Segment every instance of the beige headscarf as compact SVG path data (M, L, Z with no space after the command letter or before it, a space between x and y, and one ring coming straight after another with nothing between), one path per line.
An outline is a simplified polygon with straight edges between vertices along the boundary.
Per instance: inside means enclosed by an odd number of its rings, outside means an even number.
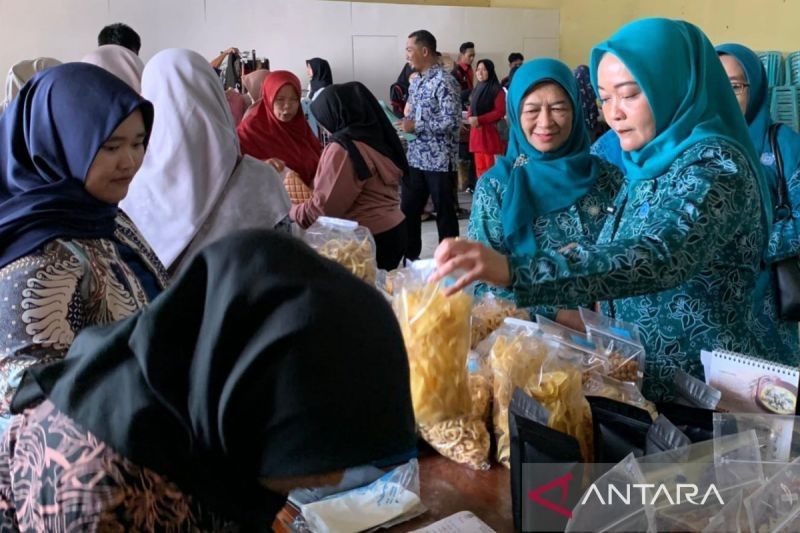
M61 62L53 58L47 57L41 57L31 60L23 60L12 66L7 75L5 87L5 97L2 103L0 103L0 115L5 110L18 93L21 88L37 73L47 68L61 64Z
M256 103L261 97L261 90L264 82L271 73L269 70L264 69L260 69L245 75L242 79L243 86L246 89L250 104L244 115L247 116L252 109L254 109Z
M82 62L93 64L102 68L113 74L122 80L138 93L141 93L141 82L144 65L139 56L126 48L115 44L107 44L99 47L92 52L83 57Z

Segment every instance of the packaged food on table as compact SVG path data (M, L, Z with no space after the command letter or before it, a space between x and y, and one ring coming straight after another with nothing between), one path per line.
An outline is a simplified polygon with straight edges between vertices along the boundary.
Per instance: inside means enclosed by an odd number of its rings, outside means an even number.
M582 379L585 383L594 372L605 375L611 371L608 359L598 351L597 346L584 334L557 323L537 314L536 319L542 334L558 343L561 348L559 352L562 358L570 361L582 371L583 375Z
M764 472L767 477L771 477L785 464L800 458L800 418L792 415L775 415L744 413L713 413L713 437L717 438L751 430L755 431L761 452L761 458L764 463Z
M359 226L357 222L329 217L319 217L312 226L307 229L304 235L304 240L321 255L340 264L349 270L357 277L372 285L376 285L377 275L376 248L374 240L369 230L363 226Z
M489 457L491 445L491 440L487 424L492 399L491 378L487 369L474 352L470 352L468 367L469 372L468 379L471 402L471 412L467 415L430 425L420 424L420 432L424 440L442 455L456 462L477 470L485 470L490 468Z
M677 449L691 444L691 440L678 428L673 424L663 415L659 415L654 421L647 433L646 438L646 455Z
M651 414L639 407L601 396L586 396L591 408L591 415L594 427L594 457L596 462L603 463L617 463L630 454L639 457L646 454L646 435L653 421Z
M595 396L604 397L634 406L638 408L646 410L654 421L658 416L658 412L654 403L645 399L639 390L633 383L618 380L595 372L585 374L583 389L585 396Z
M495 339L489 356L493 373L494 407L494 425L497 442L497 460L506 466L510 466L510 441L508 423L508 410L514 389L518 387L541 404L550 414L548 426L578 439L584 459L592 460L591 442L592 438L590 409L582 393L581 372L573 365L558 356L559 345L541 335L538 327L533 327L532 323L514 319L506 319L501 327L491 336Z
M472 337L471 346L474 348L500 326L505 318L511 317L523 320L529 320L529 313L523 309L517 308L515 304L508 300L498 297L492 293L486 293L475 302L472 312Z
M674 374L674 379L676 397L675 402L682 405L712 410L715 410L721 398L721 392L700 380L679 369Z
M785 532L800 531L800 485L800 458L790 463L784 464L782 468L757 490L747 497L744 501L751 531L757 533Z
M579 311L586 328L586 334L609 360L609 370L608 375L618 380L635 382L637 387L641 388L645 365L645 351L641 340L638 326L604 316L582 307Z
M419 261L404 271L401 283L395 288L394 307L403 335L409 360L412 400L417 423L428 425L469 415L471 411L471 402L468 379L467 364L470 343L471 295L462 291L450 297L445 296L443 289L445 281L434 283L427 281L435 268L433 261Z

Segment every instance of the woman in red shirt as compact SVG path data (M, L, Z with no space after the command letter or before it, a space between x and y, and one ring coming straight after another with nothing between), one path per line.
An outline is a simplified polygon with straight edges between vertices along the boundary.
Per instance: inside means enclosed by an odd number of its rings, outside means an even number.
M472 92L470 103L469 120L471 127L469 143L469 149L474 155L476 174L479 178L487 170L493 166L496 155L505 153L506 143L500 136L498 129L498 122L504 119L506 113L505 92L498 80L493 62L487 59L482 59L477 63L476 74L478 84Z

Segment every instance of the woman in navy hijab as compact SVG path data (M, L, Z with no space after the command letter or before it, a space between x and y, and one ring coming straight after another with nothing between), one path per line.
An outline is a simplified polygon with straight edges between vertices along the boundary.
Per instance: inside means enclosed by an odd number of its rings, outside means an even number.
M153 120L153 107L119 79L97 66L72 62L41 72L25 85L0 120L0 315L5 319L0 322L0 431L7 421L9 404L23 370L33 364L63 358L78 331L89 325L109 323L131 315L157 295L166 286L165 270L131 221L116 206L127 194L128 186L141 165Z

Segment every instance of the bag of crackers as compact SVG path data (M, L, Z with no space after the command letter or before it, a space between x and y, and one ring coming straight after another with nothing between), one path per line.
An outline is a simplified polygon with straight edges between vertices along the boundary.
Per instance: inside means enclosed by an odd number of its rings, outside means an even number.
M592 459L592 432L590 408L583 395L581 373L578 367L560 357L558 343L543 336L537 324L508 317L498 330L490 336L493 342L489 358L493 373L493 384L494 400L493 417L497 448L497 460L506 467L510 466L510 441L508 409L515 389L519 388L538 402L550 413L548 427L575 437L580 446L582 455L587 461Z
M428 281L435 268L432 260L416 261L410 268L402 270L394 289L394 309L401 327L409 359L412 400L416 418L422 436L441 454L455 461L477 469L489 468L488 459L490 440L484 416L489 400L488 381L484 373L477 371L471 376L468 367L470 340L472 297L470 293L463 291L449 297L443 294L448 280L432 283Z
M610 318L584 308L579 308L580 315L585 325L587 336L608 359L610 368L608 375L617 380L634 382L641 390L645 364L645 351L637 325Z
M472 312L472 339L471 343L473 349L481 342L487 338L491 333L501 326L504 319L511 317L525 320L529 320L529 315L526 310L518 308L514 302L501 298L490 292L487 292L476 299Z
M349 270L357 277L372 285L376 285L377 275L376 246L370 231L366 228L353 221L329 217L319 217L312 226L307 229L304 235L304 240L321 255L340 264Z

